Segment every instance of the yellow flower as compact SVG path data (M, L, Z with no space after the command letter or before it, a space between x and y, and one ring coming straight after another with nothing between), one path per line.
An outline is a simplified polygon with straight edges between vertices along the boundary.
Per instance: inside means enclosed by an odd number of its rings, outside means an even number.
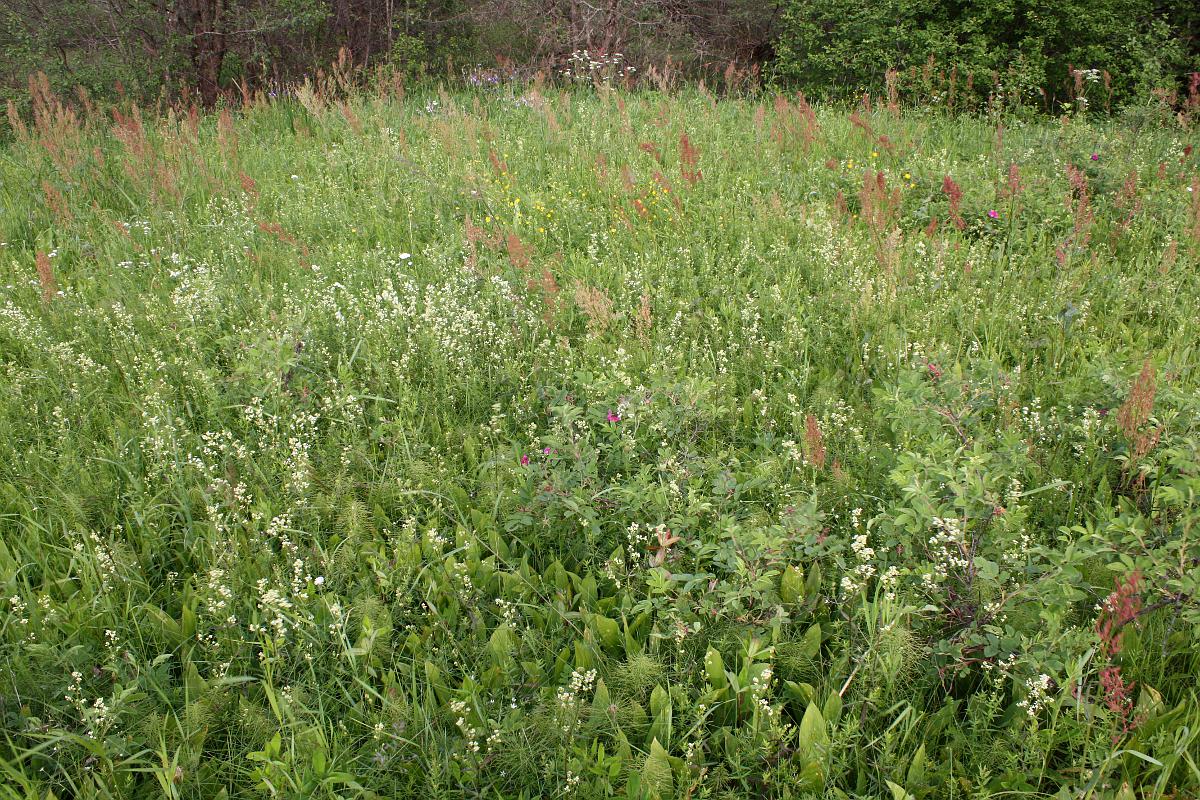
M871 154L871 158L877 158L879 154L878 153L878 152L873 151Z

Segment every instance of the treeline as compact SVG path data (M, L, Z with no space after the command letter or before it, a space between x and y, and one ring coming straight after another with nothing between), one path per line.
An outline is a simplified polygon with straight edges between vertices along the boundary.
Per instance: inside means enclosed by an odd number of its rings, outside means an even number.
M94 94L122 91L144 97L193 93L207 105L244 85L261 88L285 84L347 57L355 69L389 66L414 78L422 73L458 76L479 66L551 70L566 70L571 54L585 51L608 66L619 52L621 65L673 64L675 69L694 74L736 63L747 66L771 61L771 40L782 10L777 4L755 0L361 0L6 0L8 10L0 13L0 81L7 96L22 93L29 73L44 71L54 87L82 86Z
M1055 113L1064 107L1115 108L1133 102L1154 100L1171 105L1196 101L1200 84L1200 4L1193 0L995 0L979 3L962 0L787 0L775 32L775 77L781 81L803 86L915 93L950 105L995 102L1035 107Z
M371 75L382 69L411 80L426 76L492 83L538 72L557 79L586 80L598 75L632 81L648 75L661 82L672 75L775 83L819 97L910 93L963 107L1001 100L1057 110L1059 104L1098 101L1109 107L1155 96L1167 103L1185 102L1200 89L1189 76L1200 71L1200 4L1185 0L1003 0L982 4L951 0L232 0L8 0L0 16L0 100L24 101L29 74L43 72L56 92L82 87L93 97L124 95L143 101L163 97L214 105L221 96L282 87L334 64L346 74Z

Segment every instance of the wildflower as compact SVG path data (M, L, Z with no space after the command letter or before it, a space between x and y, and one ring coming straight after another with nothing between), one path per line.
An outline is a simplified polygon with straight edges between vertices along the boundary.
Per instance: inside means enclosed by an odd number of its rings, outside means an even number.
M530 461L530 457L526 454L522 454L520 458L520 463L523 467L529 465Z
M1026 686L1028 690L1028 695L1026 699L1017 703L1019 707L1025 708L1028 716L1035 719L1041 710L1045 707L1050 698L1051 679L1049 675L1043 673L1035 678L1026 679Z
M548 455L552 452L551 448L547 446L547 447L543 448L543 451L542 451L544 455Z
M616 412L610 410L607 414L606 418L608 422L619 422L621 418Z
M999 212L994 209L992 209L987 212L988 217L996 220L999 216Z
M1090 157L1091 161L1095 162L1100 160L1100 156L1098 153L1092 153Z
M399 254L399 258L402 260L407 260L411 258L411 254L406 252L403 252Z

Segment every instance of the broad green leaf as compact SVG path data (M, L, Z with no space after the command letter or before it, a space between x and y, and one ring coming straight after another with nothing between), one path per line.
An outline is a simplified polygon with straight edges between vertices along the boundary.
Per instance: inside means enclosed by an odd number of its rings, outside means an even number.
M712 648L709 648L704 658L705 670L708 681L711 686L717 689L721 689L728 686L728 679L722 657L718 651Z
M829 741L825 720L821 712L814 703L810 703L803 716L799 729L798 739L800 752L807 758L818 760L823 759L828 747Z
M780 596L784 603L793 604L803 602L805 595L804 574L801 569L793 565L788 565L783 572L780 582Z
M641 771L641 780L643 789L653 798L666 798L672 796L674 791L673 773L668 754L658 740L654 739L651 743L649 753Z

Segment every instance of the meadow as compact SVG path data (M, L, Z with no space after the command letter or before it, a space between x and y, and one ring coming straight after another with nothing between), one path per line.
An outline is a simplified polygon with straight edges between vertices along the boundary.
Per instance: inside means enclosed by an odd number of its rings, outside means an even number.
M354 90L318 82L208 114L189 108L104 108L36 88L31 119L9 114L0 160L0 793L13 798L933 798L1183 799L1200 795L1200 158L1197 120L1153 106L1101 117L1080 108L1054 120L1006 112L960 115L923 105L810 106L802 97L540 85Z

